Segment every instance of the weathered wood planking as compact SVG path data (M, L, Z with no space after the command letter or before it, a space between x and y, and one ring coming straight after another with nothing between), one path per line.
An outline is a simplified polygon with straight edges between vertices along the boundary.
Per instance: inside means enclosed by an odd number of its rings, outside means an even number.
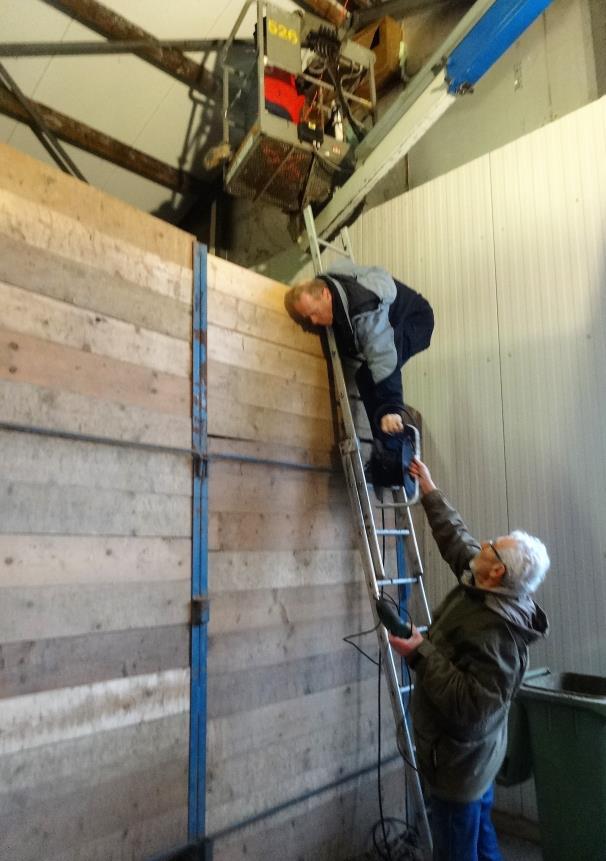
M208 330L208 352L209 358L234 366L263 372L270 378L275 377L327 389L328 381L326 362L322 357L301 352L290 347L272 343L238 332L216 326L211 323Z
M209 386L209 432L218 436L251 441L266 441L282 446L292 445L301 448L305 447L330 452L334 446L334 432L332 423L328 420L299 415L293 416L290 411L270 409L263 407L241 405L225 391L212 390ZM268 387L273 384L268 379Z
M226 295L252 303L263 309L284 314L284 301L285 285L253 271L244 270L240 266L210 254L208 261L208 281L210 287L217 290ZM317 336L307 333L306 340L310 345L306 352L312 352L317 351Z
M267 780L267 750L255 751L222 762L218 773L211 767L207 772L208 784L207 798L208 812L217 827L222 828L233 815L233 806L237 804L244 816L251 816L276 806L286 798L297 796L338 779L344 773L350 773L376 763L377 738L377 714L363 718L356 715L333 724L317 725L310 721L308 734L272 746L271 767L271 781ZM395 753L395 744L391 744L384 752L388 755Z
M114 402L143 407L150 410L177 416L190 415L190 386L187 379L79 350L4 329L0 329L0 379L18 383L22 382L55 388Z
M165 855L167 848L171 850L183 846L188 830L188 808L184 800L181 805L165 814L156 812L149 818L136 821L131 817L126 827L117 830L90 841L85 838L79 844L79 855L87 861L106 861L116 859L147 859ZM45 861L74 861L74 847L45 856Z
M17 231L3 232L0 217L0 279L9 285L98 314L186 341L191 339L191 304L159 290L150 293L149 278L143 283L131 280L113 270L104 269L95 257L87 256L82 260L74 260L60 253L27 241L28 226L21 212L22 221ZM323 355L320 338L303 330L290 319L279 302L263 300L276 295L276 283L248 271L244 279L240 268L209 255L208 315L211 323L223 329L244 334L319 357ZM242 289L242 284L252 278L261 281L258 290ZM285 289L280 285L277 292L281 297Z
M210 472L209 492L212 496L212 511L242 512L255 511L259 513L268 512L305 512L315 508L334 507L336 511L348 503L346 492L341 476L326 472L322 473L295 471L264 464L255 465L244 462L213 461Z
M130 583L84 584L76 588L74 584L37 587L11 587L3 589L0 594L0 627L3 643L84 635L96 632L112 632L149 627L188 624L190 617L190 577L189 579Z
M0 498L2 502L2 518L0 528L2 534L21 533L66 535L137 535L187 537L191 536L191 500L189 496L97 489L93 492L85 486L63 485L42 485L31 482L13 482L0 479Z
M362 580L362 569L359 554L351 548L314 550L307 548L300 550L289 549L281 551L270 550L219 552L212 551L209 555L209 577L213 594L217 595L224 592L231 593L243 590L330 585Z
M307 771L301 771L298 779L292 778L286 782L268 783L262 796L235 797L233 801L217 806L210 805L208 811L208 821L211 831L228 828L232 820L235 805L245 814L245 818L262 815L265 810L273 810L287 800L293 800L314 792L320 788L332 785L334 792L334 784L348 774L352 774L362 770L366 770L365 779L370 785L374 785L374 792L376 798L376 744L373 749L359 748L342 754L338 759L326 756L320 767ZM335 857L348 858L347 847L350 839L348 835L342 835L341 848L346 853ZM325 845L327 837L325 832L318 834L316 845L321 846ZM321 828L322 818L321 812L317 817L317 829ZM401 795L398 810L403 813L404 801ZM373 824L379 818L376 813L367 825ZM292 768L301 768L301 762L294 761ZM313 738L308 742L313 748ZM254 856L263 859L264 855ZM361 737L360 742L367 740ZM236 792L241 788L236 786Z
M14 586L39 586L78 583L82 584L165 581L187 578L191 559L189 538L166 538L19 535L0 535L0 588ZM210 582L214 595L245 590L282 588L298 586L346 583L360 580L362 576L361 564L356 550L331 548L317 551L301 549L218 552L212 550L209 557Z
M248 861L267 857L267 847L272 846L272 857L302 861L332 861L336 859L359 857L368 847L370 830L378 818L378 808L375 775L365 774L336 787L332 787L274 814L262 823L256 823L216 839L213 844L213 858L217 861ZM396 763L385 766L382 771L385 815L401 816L401 807L405 792L402 768ZM212 814L209 825L214 829Z
M274 626L251 631L247 630L224 631L213 624L209 639L209 666L214 674L239 672L251 668L274 667L280 664L320 654L340 652L343 648L343 638L372 623L371 610L362 601L356 611L342 612L342 608L335 612L329 625L326 618L313 618L285 624L279 619ZM369 654L376 650L373 641L369 638L365 649ZM334 593L326 598L334 600Z
M344 506L335 510L331 508L318 508L302 513L247 513L211 512L209 520L209 549L230 551L271 549L281 551L285 550L330 549L335 547L352 548L356 546L353 526L347 517L349 509Z
M48 586L64 584L81 584L167 581L188 579L191 563L191 544L189 538L84 536L54 536L13 534L0 536L0 587L15 587Z
M68 214L75 222L80 222L96 233L101 233L118 238L179 266L191 268L192 252L192 237L162 220L143 214L138 210L99 191L92 186L66 176L53 167L44 164L4 144L0 144L0 162L3 166L0 186L8 192L17 195L24 206L29 201L42 205L57 213Z
M231 714L209 720L207 752L208 766L220 771L222 761L259 751L277 744L283 745L302 734L306 734L311 726L319 727L335 724L341 721L350 723L358 718L372 716L377 722L376 675L372 673L365 679L327 689L320 688L303 696L264 704L250 711ZM392 721L388 709L382 712L382 721Z
M115 851L134 857L157 853L185 840L187 789L187 713L189 705L188 637L191 549L191 457L5 431L0 433L0 529L0 639L0 726L0 856L5 859L108 857ZM0 409L2 421L44 429L190 449L191 442L191 350L192 238L16 154L0 178ZM180 734L168 745L144 729L178 720ZM27 802L18 788L28 762L30 773ZM104 756L103 747L111 743L119 746ZM119 744L126 732L131 745Z
M163 581L87 584L76 589L73 584L37 587L7 587L1 591L0 622L4 642L11 642L87 634L98 631L114 631L143 628L147 626L186 624L190 617L188 579ZM316 619L329 619L341 613L352 614L367 606L362 584L355 582L328 586L242 591L235 596L223 593L211 597L213 630L224 632L270 628L278 624L288 625L301 621Z
M73 858L81 858L81 844L119 829L128 830L129 822L152 818L183 807L187 802L187 756L182 754L179 758L153 762L148 752L142 766L124 773L110 781L102 782L94 771L87 782L78 781L66 786L54 786L54 794L34 808L0 817L1 840L7 849L5 857L11 857L18 861L32 861L71 849Z
M0 281L0 298L3 327L9 330L98 355L104 356L177 376L190 377L191 349L188 341L179 340L160 333L144 329L139 326L90 311L13 286Z
M142 674L158 673L168 669L189 667L189 626L182 624L133 629L122 632L113 631L0 644L0 699L48 690L64 688Z
M248 367L262 367L264 354L246 335L233 358L238 370L220 372L216 382L209 385L210 432L221 436L274 441L284 445L330 449L334 443L330 417L317 417L321 410L313 404L326 404L326 396L320 391L326 384L325 370L320 374L321 360L306 356L314 363L311 367L293 367L286 364L285 348L268 345L265 350L268 361L279 380L263 406L256 406L262 399L263 384L258 371L251 376ZM17 332L0 329L0 381L29 384L131 407L183 417L189 415L191 395L188 379L128 362L88 352ZM211 356L218 354L227 361L235 346L226 346L223 334L209 332L209 351ZM224 387L230 379L237 384L232 391ZM14 396L7 388L3 394L10 402ZM294 398L298 415L292 415L291 402ZM61 429L72 430L67 420ZM299 375L305 380L302 386L298 384Z
M114 446L0 430L0 447L4 456L0 466L0 479L7 482L35 484L57 487L86 487L93 491L113 489L133 493L142 493L191 496L191 462L189 457L170 453L135 450Z
M330 402L329 393L325 386L310 385L298 382L294 379L272 379L268 386L268 377L264 370L256 371L216 361L211 358L208 365L209 383L209 397L214 402L216 397L224 393L239 404L279 410L284 414L293 415L288 424L295 425L294 416L305 418L317 418L328 424L330 417ZM331 436L327 430L327 437Z
M140 245L130 243L104 233L44 205L28 202L21 197L0 189L0 233L12 238L23 238L31 246L50 251L81 263L94 261L97 269L111 273L116 273L127 280L146 287L152 295L156 293L191 305L192 293L191 237L183 236L190 245L189 253L190 257L187 265L177 265L164 259L156 253L143 250Z
M354 649L350 647L337 652L318 654L288 662L280 662L273 666L256 668L229 673L213 674L211 662L209 673L209 696L208 713L211 719L244 712L243 702L246 702L246 711L269 704L298 699L317 691L326 691L345 684L353 684L373 674L372 665L367 661L362 665Z
M85 395L59 388L52 377L47 379L48 385L21 382L17 384L11 379L3 380L0 369L0 408L4 421L29 427L49 429L55 431L77 433L103 438L188 449L191 444L191 421L188 415L176 416L122 403L101 399L92 395Z
M172 669L163 672L118 679L64 689L59 696L56 691L46 691L3 700L0 715L0 757L24 750L158 719L187 710L189 701L189 671L185 669Z
M286 314L284 310L271 310L257 304L254 297L247 301L220 291L221 282L215 282L208 291L208 314L210 322L225 329L255 337L272 343L284 345L310 355L322 356L322 345L319 337L308 333L294 323Z
M60 745L45 745L35 748L29 747L14 753L0 756L0 809L5 810L18 799L29 799L30 804L35 805L36 801L47 797L49 790L49 778L60 784L70 784L89 775L93 786L95 771L101 779L109 780L119 775L123 770L134 769L149 755L156 751L162 760L177 756L187 747L188 731L188 715L182 712L154 720L133 723L99 733L81 733L74 737L66 737Z
M185 824L188 680L186 667L191 521L191 461L185 457L38 437L0 434L0 445L8 454L0 474L8 504L0 541L0 623L5 689L0 776L13 766L0 797L0 826L7 825L5 842L28 830L20 848L24 857L72 858L143 857L185 840ZM369 613L341 471L309 472L216 459L210 465L210 495L209 814L216 827L224 827L371 763L376 753L375 669L341 638L369 625ZM0 182L0 299L7 310L0 339L0 395L4 419L31 426L190 448L191 237L140 216L141 230L135 230L132 211L85 189L90 211L74 198L80 184L32 165L32 186L24 192L28 163L19 156L13 173ZM327 369L319 338L296 327L283 310L284 286L209 255L208 403L212 453L337 468ZM328 828L313 841L315 856L336 858L337 839ZM275 817L256 826L260 846L268 826L282 831ZM180 727L156 745L155 727ZM338 796L355 806L360 791L357 786ZM19 786L32 801L18 814ZM357 782L374 788L374 775ZM98 809L90 828L80 825ZM50 789L63 779L57 799Z
M235 459L242 461L251 458L255 460L286 463L292 466L303 466L306 472L308 467L318 468L323 471L327 469L336 474L341 474L341 466L335 450L316 450L300 446L293 446L289 444L277 444L262 440L252 440L234 439L210 436L209 441L209 452L212 459L216 462L224 458Z
M29 244L24 238L12 237L0 232L0 278L7 283L80 308L104 315L182 340L189 340L191 336L191 305L158 293L151 294L146 284L140 285L117 274L95 268L94 259L81 262L67 258L58 253Z

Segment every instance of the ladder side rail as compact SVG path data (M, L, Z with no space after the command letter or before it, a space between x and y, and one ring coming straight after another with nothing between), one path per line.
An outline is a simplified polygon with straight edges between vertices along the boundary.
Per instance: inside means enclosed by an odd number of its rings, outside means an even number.
M362 558L368 560L365 568L366 580L374 623L376 627L379 621L374 600L379 594L377 579L384 579L384 570L366 481L357 437L349 403L341 362L337 350L333 330L329 329L327 333L335 383L335 390L342 413L347 439L341 449L342 459L351 501L358 519L358 532L362 540ZM414 751L414 747L400 690L400 684L393 651L384 626L379 626L377 632L384 670L394 718L399 751L407 767L412 770L412 784L414 799L414 808L421 818L426 842L431 845L429 823ZM355 445L347 445L352 436ZM377 571L383 576L377 578Z
M378 641L395 722L398 747L407 767L413 770L412 784L416 813L421 819L421 837L431 853L432 842L427 812L416 762L414 747L400 690L400 684L393 651L389 642L387 630L378 624L379 620L374 599L379 596L377 580L386 578L380 550L374 517L363 466L359 441L349 401L341 360L337 350L333 328L328 327L326 333L333 371L335 392L345 435L339 446L350 498L355 516L360 548L373 619L377 629ZM307 206L304 211L304 219L309 240L310 250L316 274L323 272L320 245L311 208ZM340 230L342 242L348 257L354 261L347 227ZM418 557L418 546L415 536L414 546ZM409 512L409 522L414 533L414 528Z
M424 570L421 558L418 542L410 507L409 505L406 510L409 532L413 542L415 562L418 566L417 576L420 589L421 598L425 612L428 626L432 621L431 612L427 598L424 582ZM407 498L402 487L399 491L404 498Z
M375 573L375 569L370 552L370 544L367 540L362 542L362 559L373 619L377 632L380 650L393 713L397 730L406 723L406 717L401 696L399 679L391 647L385 627L379 624L379 620L374 599L379 596ZM342 460L351 500L356 516L358 531L361 537L367 538L368 534L359 497L355 494L356 482L354 466L350 457L345 455Z

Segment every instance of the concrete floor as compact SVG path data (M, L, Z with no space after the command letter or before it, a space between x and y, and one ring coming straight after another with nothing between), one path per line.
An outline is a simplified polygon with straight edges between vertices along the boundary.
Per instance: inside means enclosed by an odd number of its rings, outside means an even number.
M535 843L529 842L507 834L499 833L499 842L504 861L542 861L543 856L540 846Z

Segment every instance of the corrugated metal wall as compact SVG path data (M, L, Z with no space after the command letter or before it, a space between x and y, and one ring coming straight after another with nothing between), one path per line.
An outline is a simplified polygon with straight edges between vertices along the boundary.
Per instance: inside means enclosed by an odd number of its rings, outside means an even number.
M367 213L353 228L352 237L359 261L379 263L428 297L437 313L433 346L411 362L405 373L405 398L424 415L424 454L438 483L446 490L478 536L490 537L520 526L544 538L553 561L550 576L538 596L552 620L552 637L532 652L532 664L599 674L606 674L606 638L604 632L606 533L606 434L606 351L603 334L606 326L606 102L604 98L520 140ZM451 586L450 579L428 536L426 550L429 586L434 602ZM534 817L533 793L527 788L500 794L500 806Z

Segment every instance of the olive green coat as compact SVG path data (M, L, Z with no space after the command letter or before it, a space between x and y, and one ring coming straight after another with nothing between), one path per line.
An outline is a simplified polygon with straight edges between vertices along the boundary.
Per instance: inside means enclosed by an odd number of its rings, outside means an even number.
M507 720L510 702L520 686L528 661L528 644L547 632L548 624L544 613L528 594L502 588L487 590L476 587L468 565L481 546L469 533L459 514L453 509L438 489L423 496L422 502L440 552L459 580L459 584L449 593L436 612L427 637L417 651L411 663L416 675L411 707L418 765L431 793L447 801L466 802L479 799L493 782L505 755L507 740Z

